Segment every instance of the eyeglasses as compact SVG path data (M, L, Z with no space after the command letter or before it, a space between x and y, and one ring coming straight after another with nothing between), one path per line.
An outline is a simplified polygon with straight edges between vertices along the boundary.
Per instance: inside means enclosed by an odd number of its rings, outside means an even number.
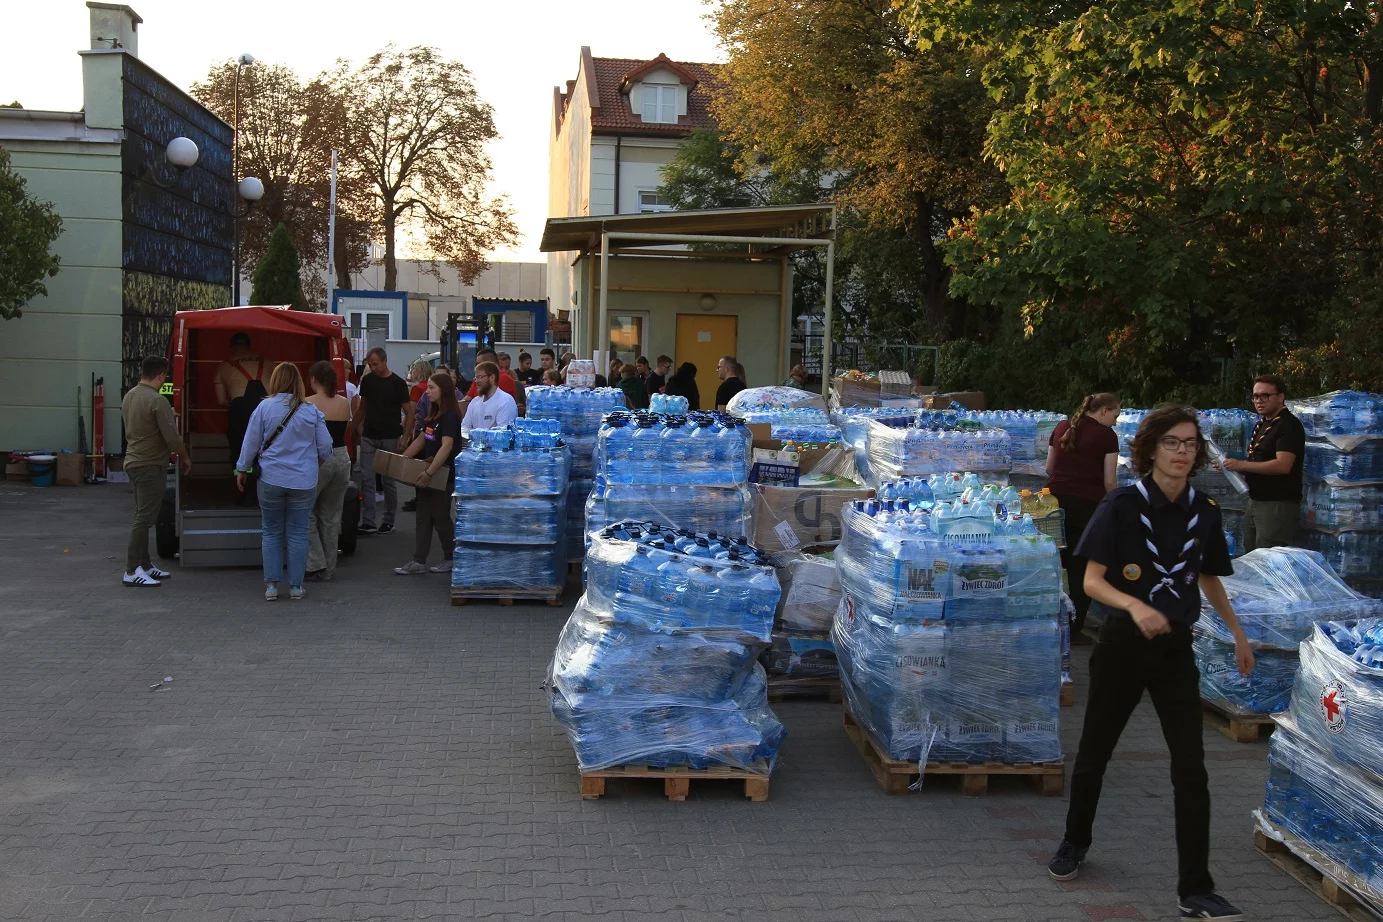
M1282 392L1274 391L1272 392L1255 392L1250 394L1250 400L1254 402L1265 401L1275 396L1277 396Z
M1160 446L1165 449L1172 452L1179 452L1182 448L1193 452L1197 451L1201 441L1198 437L1194 437L1187 439L1180 439L1173 437L1164 437L1158 440Z

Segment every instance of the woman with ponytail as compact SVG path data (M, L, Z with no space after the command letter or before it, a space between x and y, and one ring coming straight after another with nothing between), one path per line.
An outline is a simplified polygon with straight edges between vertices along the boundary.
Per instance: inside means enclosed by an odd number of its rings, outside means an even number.
M1087 396L1070 420L1059 424L1052 435L1046 467L1049 476L1046 486L1057 499L1065 514L1066 547L1061 554L1075 611L1071 632L1073 644L1086 644L1090 642L1081 631L1091 603L1083 588L1086 561L1073 553L1100 500L1117 486L1118 438L1112 428L1120 411L1120 399L1113 393L1097 393Z

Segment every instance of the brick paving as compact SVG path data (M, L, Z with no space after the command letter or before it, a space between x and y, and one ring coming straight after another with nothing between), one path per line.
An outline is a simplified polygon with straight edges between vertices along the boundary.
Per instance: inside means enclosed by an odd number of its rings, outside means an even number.
M767 804L749 804L734 784L693 786L687 803L666 802L657 783L611 782L604 800L581 801L571 749L547 711L540 684L566 610L531 605L450 607L443 576L395 577L389 568L408 559L413 517L395 535L365 539L331 585L311 585L307 601L264 604L255 571L180 571L160 590L123 589L118 582L131 500L128 486L38 489L0 482L4 577L0 584L0 913L3 920L299 920L396 919L823 920L1075 920L1176 918L1169 764L1147 701L1132 720L1107 780L1095 847L1080 879L1062 886L1047 879L1044 864L1060 835L1066 800L1040 797L1021 778L993 781L987 799L962 799L953 779L937 779L907 798L884 796L841 730L838 706L800 701L776 706L789 732ZM1214 804L1213 870L1224 893L1259 921L1333 919L1337 914L1256 853L1249 811L1262 799L1267 744L1239 745L1206 730ZM1081 684L1063 731L1069 753L1076 743L1084 698ZM167 690L148 690L166 675L174 678ZM1088 647L1077 650L1080 679Z

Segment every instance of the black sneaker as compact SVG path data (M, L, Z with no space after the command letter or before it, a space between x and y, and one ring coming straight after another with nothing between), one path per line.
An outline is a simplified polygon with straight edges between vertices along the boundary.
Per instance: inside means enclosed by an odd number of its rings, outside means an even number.
M416 499L404 501L401 507L401 511L408 512L416 512L417 508L417 503Z
M377 529L376 533L380 535L386 535L395 532L395 525L392 523L385 523Z
M1199 920L1212 920L1212 922L1238 922L1244 918L1242 912L1218 894L1211 893L1188 896L1179 900L1178 905L1182 919Z
M1084 861L1088 848L1076 848L1063 839L1048 866L1049 873L1052 878L1059 881L1071 880L1077 877L1080 864Z
M380 531L375 525L363 523L357 526L356 531L357 536L371 536L376 534Z

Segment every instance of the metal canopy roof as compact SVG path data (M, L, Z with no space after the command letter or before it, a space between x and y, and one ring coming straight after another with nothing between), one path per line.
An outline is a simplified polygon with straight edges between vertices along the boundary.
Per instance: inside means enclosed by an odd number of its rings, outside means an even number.
M773 238L774 245L781 245L784 238L819 240L832 238L834 231L835 206L831 204L813 204L662 212L643 214L589 216L548 219L540 245L541 252L592 251L599 249L603 233L618 233L622 246L639 246L639 235L648 234L647 245L666 246L669 242L664 235L754 237ZM778 252L811 246L805 243L798 247L789 244ZM658 255L678 255L675 250Z

